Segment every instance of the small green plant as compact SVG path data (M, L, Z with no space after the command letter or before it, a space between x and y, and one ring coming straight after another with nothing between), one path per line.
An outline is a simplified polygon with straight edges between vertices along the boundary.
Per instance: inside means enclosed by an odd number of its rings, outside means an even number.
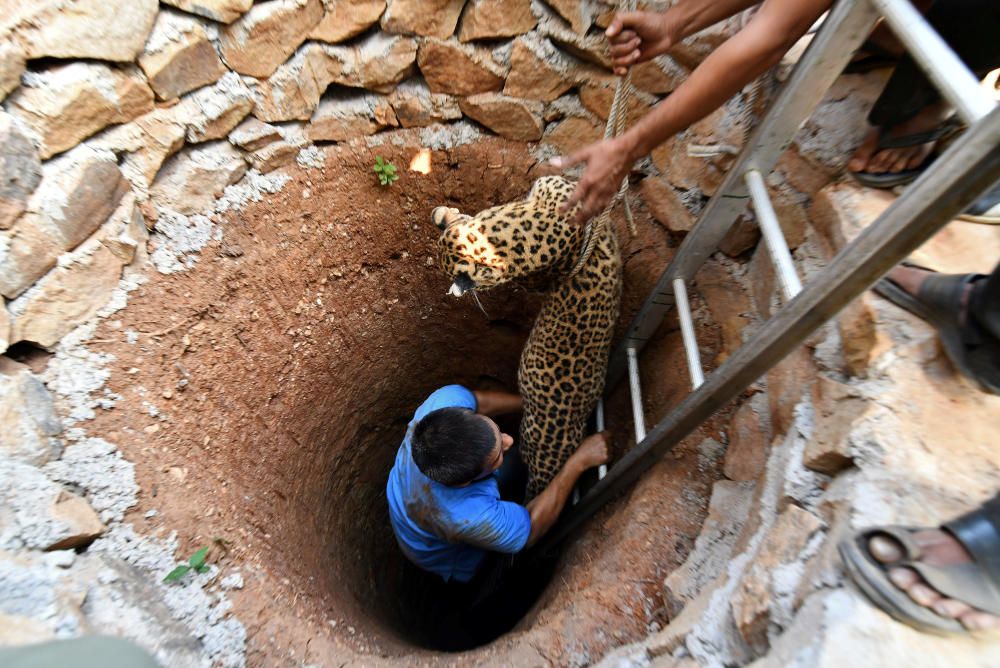
M376 156L375 163L373 170L378 177L380 184L384 187L388 187L399 178L397 172L397 168L392 162L385 160L380 156Z
M205 573L209 568L206 562L207 555L209 551L209 546L205 546L198 550L189 558L188 563L179 565L174 569L164 578L163 582L174 582L179 580L185 575L192 570L198 573Z

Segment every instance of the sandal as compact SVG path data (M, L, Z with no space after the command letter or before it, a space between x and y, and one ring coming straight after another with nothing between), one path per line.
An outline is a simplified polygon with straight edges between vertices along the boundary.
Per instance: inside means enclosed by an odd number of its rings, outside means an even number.
M850 61L843 70L843 74L861 74L885 68L895 67L902 56L892 53L871 40L867 40L855 53L855 58Z
M998 182L959 216L959 219L970 222L985 224L1000 224L1000 182Z
M922 578L943 596L963 602L983 612L1000 615L1000 536L981 508L941 527L962 542L975 561L947 566L936 566L921 562L922 552L910 535L922 527L884 526L865 529L839 544L838 548L848 575L873 604L897 620L923 631L941 635L972 634L959 621L938 615L931 609L917 603L904 591L895 586L888 576L888 568L909 567L918 572ZM868 547L870 538L883 534L896 541L903 548L904 556L897 562L883 563L872 557Z
M935 273L923 279L918 296L913 296L888 278L882 278L872 287L876 293L931 324L937 329L945 351L955 366L962 374L978 383L983 390L1000 395L1000 339L976 323L974 318L968 316L965 323L959 324L960 305L967 286L971 283L988 278L981 274L939 274ZM934 271L905 261L903 265L927 271Z
M951 138L962 129L960 122L954 117L950 117L938 126L930 130L897 137L889 137L886 128L879 128L879 139L874 153L889 148L904 148L926 144ZM853 178L863 185L875 188L886 189L911 183L937 158L938 152L933 150L918 167L895 172L876 173L868 172L850 172Z

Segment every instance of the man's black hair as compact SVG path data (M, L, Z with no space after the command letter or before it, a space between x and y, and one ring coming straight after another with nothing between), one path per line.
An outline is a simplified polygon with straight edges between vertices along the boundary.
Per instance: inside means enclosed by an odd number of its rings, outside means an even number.
M458 486L472 481L483 472L487 457L495 449L497 435L484 418L468 408L448 407L433 411L421 419L415 426L411 439L412 454L415 462L422 473L433 480L449 486Z

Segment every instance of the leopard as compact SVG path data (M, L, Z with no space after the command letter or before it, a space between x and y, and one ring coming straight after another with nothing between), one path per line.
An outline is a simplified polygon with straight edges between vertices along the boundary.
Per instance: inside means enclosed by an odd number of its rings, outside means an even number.
M449 293L455 296L490 289L508 283L517 283L543 293L542 303L520 356L517 379L523 405L519 436L520 455L529 470L526 497L529 501L547 487L582 441L587 421L603 391L612 339L618 321L622 290L622 259L618 239L611 224L588 226L573 222L578 208L560 211L575 189L575 183L561 176L544 176L536 179L526 197L467 215L452 207L438 206L432 212L432 220L441 231L438 243L440 269L453 281ZM590 241L592 250L585 258L584 247Z

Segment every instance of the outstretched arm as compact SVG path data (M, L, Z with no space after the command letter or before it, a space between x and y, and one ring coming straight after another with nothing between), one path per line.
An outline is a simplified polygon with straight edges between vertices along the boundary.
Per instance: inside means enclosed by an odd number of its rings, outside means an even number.
M608 458L608 432L600 432L585 439L544 491L527 504L531 522L531 531L526 545L531 546L551 528L562 511L570 494L581 474L588 469L607 462Z
M487 416L494 416L518 412L522 410L522 399L519 394L498 390L472 390L477 402L477 412Z
M679 87L623 135L587 146L568 158L555 159L554 165L564 168L583 162L586 166L576 190L563 206L564 213L578 203L582 205L575 219L580 224L603 210L617 190L632 164L664 141L715 110L744 86L779 61L784 54L831 4L831 0L767 0L746 28L728 40L703 61Z

